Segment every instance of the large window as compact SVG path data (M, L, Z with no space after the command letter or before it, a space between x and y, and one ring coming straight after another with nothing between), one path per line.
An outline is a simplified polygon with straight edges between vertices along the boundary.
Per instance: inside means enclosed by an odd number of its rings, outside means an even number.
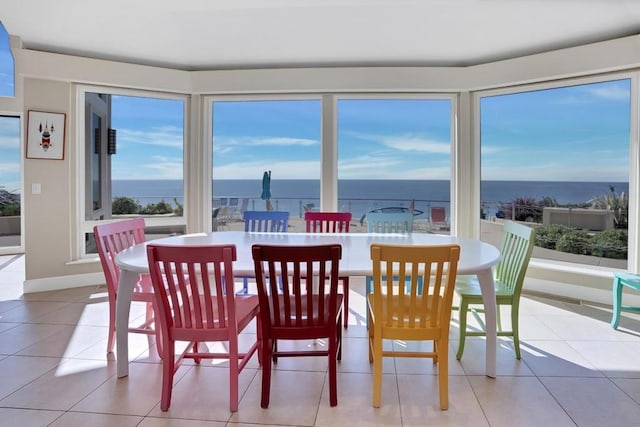
M317 99L285 99L281 100L214 100L212 107L213 150L212 167L212 229L242 229L242 215L245 210L269 210L286 211L290 213L290 231L304 231L303 222L294 220L302 217L306 209L319 208L320 173L321 101ZM266 171L271 176L269 188L263 188L263 178Z
M22 246L21 239L21 175L20 122L20 118L14 117L0 116L0 253L7 251L12 251Z
M451 202L452 103L450 99L373 99L339 99L337 106L338 136L338 204L340 210L352 212L356 231L366 231L365 216L368 211L411 211L414 215L414 232L431 232L448 234L450 230Z
M164 98L124 94L102 93L88 91L84 93L85 102L84 181L84 211L85 249L87 253L94 251L91 229L95 222L135 216L144 216L147 227L146 234L151 237L185 232L184 207L184 121L185 101L181 98Z
M481 134L481 227L483 239L499 243L495 238L503 220L510 219L528 223L535 227L537 236L534 257L626 269L628 238L628 216L629 198L630 106L630 79L619 80L484 96L480 100Z

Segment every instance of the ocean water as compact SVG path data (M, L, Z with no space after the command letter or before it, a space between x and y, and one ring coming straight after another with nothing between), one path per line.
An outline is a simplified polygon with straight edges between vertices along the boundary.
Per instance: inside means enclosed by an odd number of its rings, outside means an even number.
M338 182L339 209L351 211L356 217L372 209L389 206L408 207L412 199L416 209L428 212L428 206L444 206L449 208L450 200L450 182L443 180L342 180ZM501 202L508 202L519 197L527 197L538 199L545 197L553 197L560 204L585 203L595 197L604 195L610 191L610 186L614 187L617 193L628 193L628 183L618 182L564 182L542 181L481 181L481 200L487 205L490 213ZM165 201L175 205L174 199L183 204L183 185L181 180L113 180L113 197L131 197L143 205ZM271 184L272 204L279 210L286 210L294 214L303 213L303 205L312 204L319 207L320 184L319 180L272 180ZM260 199L262 188L262 180L213 180L213 198L249 198L249 209L265 210L265 202Z

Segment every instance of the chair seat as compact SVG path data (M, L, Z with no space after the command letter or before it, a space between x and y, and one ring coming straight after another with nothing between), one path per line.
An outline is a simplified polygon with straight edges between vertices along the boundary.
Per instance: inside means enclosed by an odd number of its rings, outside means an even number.
M295 313L291 313L291 307L295 307L294 297L290 296L288 297L290 301L288 312L283 295L278 295L279 315L280 322L283 324L289 323L285 320L289 315L289 322L294 324L291 326L302 327L306 327L313 326L318 323L316 318L309 319L306 313L309 302L307 295L303 295L300 306L301 317L297 317ZM318 295L314 294L311 297L312 308L313 307L317 308L321 306L328 308L330 295L323 296L324 302L320 304ZM331 317L335 317L338 313L330 313L326 308L323 312L324 318L322 319L322 323L326 323ZM343 294L336 294L336 306L338 311L340 311L343 303Z
M465 298L476 299L482 299L482 292L478 281L475 276L459 276L459 278L456 282L455 289L456 293ZM505 283L494 279L494 288L497 299L506 299L511 300L513 293L507 286Z
M237 332L241 332L253 319L259 313L258 300L258 295L235 296L235 316L237 323ZM217 328L221 329L221 336L217 338L221 340L228 335L228 328L222 328L217 320L210 329L205 321L200 328L194 329L192 326L187 328L180 328L174 327L172 330L173 338L177 340L186 341L205 341L210 340L211 329ZM218 319L220 310L215 300L216 296L211 296L212 306L213 318ZM227 303L227 299L225 298L222 305L225 312L228 312ZM202 303L204 303L204 296L201 296ZM196 322L192 315L192 323Z

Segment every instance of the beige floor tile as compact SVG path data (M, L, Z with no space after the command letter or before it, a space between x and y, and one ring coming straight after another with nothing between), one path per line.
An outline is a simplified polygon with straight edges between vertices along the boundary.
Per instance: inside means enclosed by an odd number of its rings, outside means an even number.
M180 379L174 385L170 407L167 412L162 412L158 403L148 415L154 417L179 418L226 422L231 415L229 408L229 369L220 367L183 367L188 369ZM240 373L239 386L240 411L244 411L246 406L242 398L249 385L257 374L256 370L246 368Z
M0 333L0 354L13 354L38 342L51 336L64 329L65 325L33 324L25 323Z
M41 318L46 315L54 312L70 304L71 303L59 302L35 301L25 301L24 303L12 309L2 313L2 322L18 322L41 323L47 323L45 322L36 322L36 319Z
M132 363L129 366L129 375L123 378L111 377L105 382L72 407L72 411L83 412L92 412L110 414L146 416L160 401L161 391L162 367L156 364ZM174 383L182 377L190 367L186 367L176 372Z
M542 382L577 424L582 427L590 427L606 426L610 427L639 425L640 417L640 408L637 403L621 390L611 380L604 378L541 378Z
M115 364L106 365L102 362L73 359L65 359L55 368L0 401L0 406L36 409L65 410L69 409L112 376L116 370Z
M624 341L617 342L605 341L568 341L568 344L579 354L605 375L609 377L636 378L640 378L640 365L637 357L640 352L640 343Z
M398 387L395 375L383 375L381 408L374 408L372 404L372 396L373 378L371 374L353 373L339 373L337 380L338 405L332 408L329 403L328 378L326 379L318 410L316 426L339 426L356 425L360 426L401 425L402 421L398 396Z
M467 338L463 355L460 362L466 375L486 375L486 343L484 338ZM506 375L515 376L533 376L532 372L524 362L516 359L510 340L498 340L496 370L498 376ZM458 342L451 342L452 348L457 351Z
M640 342L640 337L629 334L620 333L612 328L608 321L604 321L574 314L575 315L551 316L541 317L540 320L563 340L581 340L604 341L631 341Z
M585 377L603 377L602 373L564 341L529 341L525 343L521 343L521 349L522 359L536 376Z
M525 427L551 426L558 427L575 425L571 419L538 379L533 377L500 377L493 379L483 376L471 376L469 380L486 417L491 427L510 427L514 426Z
M561 338L546 325L536 316L519 314L519 336L521 343L530 340L560 340Z
M107 327L109 323L108 314L108 302L93 302L89 304L81 302L82 303L71 303L51 313L48 313L38 318L34 319L34 323L40 323L61 324L99 326Z
M4 322L5 321L2 315L3 313L18 307L24 305L24 301L16 300L15 299L3 300L0 299L0 321Z
M438 371L438 364L433 364L433 359L427 358L409 358L395 357L396 372L399 374L422 374L437 375ZM432 341L408 342L397 340L393 342L393 350L402 351L406 350L413 351L420 351L429 352L433 350L433 345ZM464 371L460 362L456 360L454 348L449 344L448 353L448 369L449 375L464 375Z
M52 427L83 427L87 426L98 427L108 427L112 426L125 427L135 427L142 421L141 417L126 416L102 414L67 412L50 425Z
M231 416L230 422L282 425L314 426L323 388L325 372L316 372L273 370L271 377L270 402L268 410L260 407L261 393L261 372L257 372L240 403L239 411ZM338 390L338 399L340 399L340 390Z
M57 366L61 362L61 358L41 357L9 356L0 361L0 378L3 378L0 382L0 399L4 398Z
M64 412L60 411L37 410L9 408L0 408L0 420L2 420L2 425L8 426L31 427L38 427L47 426L55 420L64 414Z
M39 341L31 346L27 347L16 353L17 355L36 356L65 357L71 358L75 356L106 337L108 333L107 328L103 327L85 326L81 325L73 326L64 324L63 329L48 337Z
M466 426L475 427L488 426L486 419L467 378L463 376L449 376L449 408L444 411L440 409L439 381L437 376L427 375L398 375L398 384L400 392L400 401L403 426L455 426L459 427Z
M228 424L224 422L206 421L193 420L169 418L163 418L147 417L137 426L142 427L222 427L229 426L231 427L242 426L238 424ZM255 425L250 426L255 427Z
M631 398L637 403L640 403L640 379L616 378L612 378L611 381L612 381Z
M338 363L338 372L366 373L371 374L373 366L369 361L368 348L368 338L348 338L344 340L344 348L342 354L342 359ZM383 373L395 373L395 363L394 358L383 358ZM392 343L388 341L384 343L384 349L392 349Z

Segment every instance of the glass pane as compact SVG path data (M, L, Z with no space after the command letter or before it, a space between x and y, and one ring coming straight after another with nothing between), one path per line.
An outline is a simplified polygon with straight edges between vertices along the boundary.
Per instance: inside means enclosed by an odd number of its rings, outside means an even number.
M267 101L213 101L213 157L212 161L213 187L213 200L212 226L214 230L229 229L243 230L242 214L246 210L267 210L286 211L290 213L289 231L304 231L303 215L305 207L319 206L320 184L320 158L321 102L317 100L271 100ZM270 188L263 189L264 172L271 173Z
M338 205L340 210L351 212L353 216L352 231L367 231L366 214L371 211L394 212L413 212L413 232L428 232L449 234L450 230L451 124L451 101L431 99L359 99L359 100L338 100Z
M0 247L17 247L21 245L21 178L20 161L21 157L20 142L20 118L0 116Z
M9 36L1 22L0 24L0 96L12 97L15 96L14 60L10 48Z
M126 96L112 96L111 113L111 127L116 130L116 153L111 156L112 195L113 199L113 214L170 215L183 216L184 194L183 165L184 149L184 102L175 100Z
M534 257L592 265L626 268L628 238L627 234L629 173L630 111L630 80L618 80L606 82L487 97L481 98L481 229L483 239L500 246L502 221L509 219L528 223L535 227L537 236Z

